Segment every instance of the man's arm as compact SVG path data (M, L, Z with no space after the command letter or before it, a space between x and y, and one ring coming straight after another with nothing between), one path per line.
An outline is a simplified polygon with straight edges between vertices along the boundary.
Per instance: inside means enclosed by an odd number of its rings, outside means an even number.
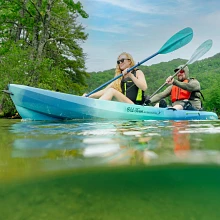
M188 82L190 83L181 82L174 79L173 85L175 85L181 88L182 89L189 91L189 92L198 91L202 88L200 88L200 84L196 79L192 79Z
M151 103L153 103L157 102L162 99L169 96L171 93L172 85L168 87L164 90L164 91L158 94L157 94L150 99Z

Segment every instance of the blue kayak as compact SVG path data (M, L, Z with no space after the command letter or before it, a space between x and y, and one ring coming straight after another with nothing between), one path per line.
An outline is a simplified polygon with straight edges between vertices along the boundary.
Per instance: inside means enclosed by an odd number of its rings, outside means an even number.
M88 119L123 120L217 120L218 118L214 112L200 111L178 110L171 108L158 108L150 106L146 106L136 105L118 102L95 99L47 90L16 84L9 84L8 92L10 95L16 108L22 119L33 120L60 120L83 119Z

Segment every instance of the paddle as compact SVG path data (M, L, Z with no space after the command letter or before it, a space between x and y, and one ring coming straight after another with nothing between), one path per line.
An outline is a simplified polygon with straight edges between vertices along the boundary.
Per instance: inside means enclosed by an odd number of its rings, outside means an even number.
M137 63L136 65L128 69L127 72L129 72L133 70L135 68L139 66L150 59L158 55L159 54L164 54L169 53L178 49L184 46L190 42L192 40L193 36L193 30L190 28L188 27L178 32L174 35L163 45L159 51L147 58L142 61ZM94 90L86 95L86 97L87 97L103 88L104 87L117 79L123 76L123 74L121 74L119 75L105 83Z
M195 51L191 57L186 64L182 67L176 72L175 73L172 77L172 79L183 69L189 64L192 64L193 63L200 58L207 52L209 51L212 46L212 40L208 39L210 40L207 40L200 45ZM167 83L165 82L162 86L155 91L151 96L147 98L148 100L152 98L156 93L164 87Z

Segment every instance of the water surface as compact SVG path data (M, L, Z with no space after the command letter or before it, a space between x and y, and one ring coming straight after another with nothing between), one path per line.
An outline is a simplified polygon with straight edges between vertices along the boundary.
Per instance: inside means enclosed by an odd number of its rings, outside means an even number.
M97 121L38 122L14 120L0 120L0 210L2 219L178 219L220 219L218 208L220 204L220 171L219 167L220 159L220 121L182 121L178 122L168 121L115 121L111 122Z

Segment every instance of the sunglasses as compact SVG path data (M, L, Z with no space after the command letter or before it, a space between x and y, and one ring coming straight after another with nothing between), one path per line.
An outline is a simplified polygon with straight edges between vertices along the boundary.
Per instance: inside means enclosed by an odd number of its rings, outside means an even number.
M129 60L131 59L122 58L121 60L117 60L117 64L123 63L125 60Z
M179 71L179 70L180 69L175 69L175 73L176 72L180 71L179 72L178 75L179 73L182 74L186 72L183 70L183 69Z

